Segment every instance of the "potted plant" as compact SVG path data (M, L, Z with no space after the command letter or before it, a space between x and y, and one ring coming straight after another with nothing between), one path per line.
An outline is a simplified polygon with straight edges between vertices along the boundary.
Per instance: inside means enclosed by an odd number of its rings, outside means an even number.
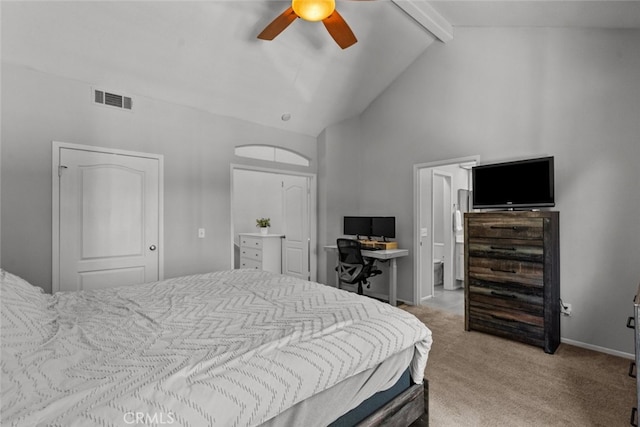
M256 227L260 227L260 233L264 235L268 234L268 229L270 226L270 218L260 218L256 220Z

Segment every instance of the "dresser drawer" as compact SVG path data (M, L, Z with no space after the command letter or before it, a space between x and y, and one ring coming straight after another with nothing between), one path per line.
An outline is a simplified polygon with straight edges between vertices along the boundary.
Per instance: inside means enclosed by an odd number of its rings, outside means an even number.
M544 346L544 318L526 313L490 306L486 306L479 303L470 302L469 313L469 325L470 329L486 332L512 339L525 342L536 345Z
M535 240L530 240L492 239L476 239L468 243L468 250L469 256L485 258L508 259L542 263L544 259L544 249L541 241Z
M263 247L263 243L262 239L256 237L246 236L241 236L240 239L240 246L243 247L251 248L260 249Z
M544 236L544 224L542 219L536 218L485 218L481 219L475 218L470 218L468 224L468 239L479 238L517 239L526 240L541 240Z
M544 287L544 264L513 260L471 257L468 259L468 275L470 280L475 280L483 282L520 284L525 286Z
M262 263L261 261L253 260L254 259L241 258L240 263L240 267L243 268L258 269L258 270L262 269Z
M262 259L262 251L261 249L257 249L245 247L241 247L240 250L240 254L242 258L245 258L253 260L261 261Z
M542 317L544 314L544 300L543 289L541 288L507 284L496 284L480 282L474 280L470 280L468 298L471 303L494 307L498 309L508 309L525 312L533 315Z

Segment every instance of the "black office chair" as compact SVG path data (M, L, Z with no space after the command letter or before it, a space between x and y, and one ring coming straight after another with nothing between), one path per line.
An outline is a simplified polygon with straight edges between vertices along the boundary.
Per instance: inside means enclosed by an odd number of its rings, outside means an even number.
M338 266L335 268L338 273L338 279L340 283L354 284L358 284L357 294L363 295L363 285L366 284L369 288L368 278L381 274L383 272L375 268L375 259L363 257L361 251L361 243L357 240L341 238L337 239L338 257Z

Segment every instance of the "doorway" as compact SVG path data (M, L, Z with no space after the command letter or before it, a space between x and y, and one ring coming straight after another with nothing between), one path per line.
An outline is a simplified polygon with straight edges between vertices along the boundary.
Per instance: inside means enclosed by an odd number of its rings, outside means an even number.
M63 143L53 142L52 216L53 220L52 253L52 291L74 291L135 284L161 280L163 276L162 202L163 194L162 172L163 157L159 155Z
M416 267L414 271L414 304L421 304L434 297L436 284L446 291L459 289L464 286L463 267L463 259L460 255L463 251L464 245L462 223L464 212L468 211L470 205L468 201L471 187L470 168L479 162L479 156L472 156L429 163L414 165L414 204L415 208L414 245L416 256Z
M231 198L232 238L232 265L237 269L239 265L239 233L249 233L256 232L256 218L270 218L271 222L269 233L283 235L282 244L282 273L308 280L316 281L316 222L315 205L316 183L315 175L272 169L232 165L232 194Z

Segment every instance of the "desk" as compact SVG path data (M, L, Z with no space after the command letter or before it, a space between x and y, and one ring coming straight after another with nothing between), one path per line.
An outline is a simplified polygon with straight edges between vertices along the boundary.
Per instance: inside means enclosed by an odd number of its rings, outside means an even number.
M382 260L390 260L390 270L389 274L390 278L389 289L389 304L396 307L397 285L397 270L396 259L400 257L408 256L408 249L369 250L363 250L360 251L364 257L367 257ZM324 246L324 250L328 252L337 252L337 245ZM339 280L338 285L339 287Z

